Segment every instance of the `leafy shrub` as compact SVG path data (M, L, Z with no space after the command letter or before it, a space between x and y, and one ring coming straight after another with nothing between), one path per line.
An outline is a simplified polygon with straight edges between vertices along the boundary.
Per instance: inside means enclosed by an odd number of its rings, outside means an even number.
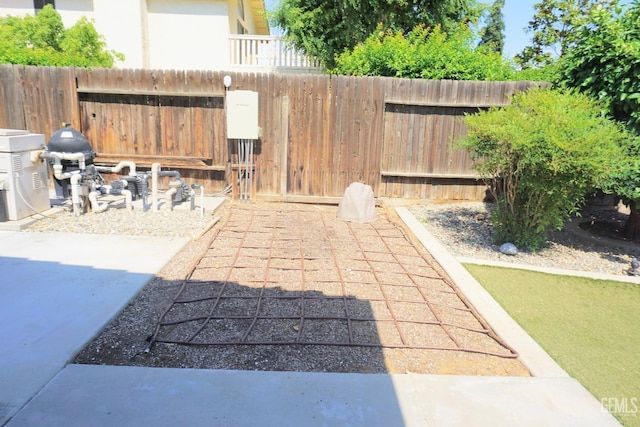
M498 206L492 218L494 225L494 238L497 243L511 242L521 247L537 250L545 246L548 232L553 229L561 229L566 219L580 208L586 194L607 178L610 172L618 169L623 159L622 151L617 142L628 137L624 129L601 114L601 106L585 95L570 91L537 88L513 96L511 105L501 108L495 108L464 117L468 132L460 143L460 147L467 149L474 160L474 168L487 182Z
M80 19L76 24L68 29L64 28L60 15L51 5L47 5L35 16L29 15L22 17L11 16L0 18L0 63L47 66L113 67L115 60L125 59L122 54L107 50L102 36L98 34L93 24L85 18Z
M379 76L406 78L464 80L509 80L514 78L514 66L488 46L474 48L473 33L464 25L460 25L456 30L446 33L438 25L432 29L421 26L416 27L406 36L400 32L378 30L351 51L346 51L336 58L336 67L331 71L336 74Z
M553 82L557 81L558 71L558 67L557 62L553 62L553 63L535 68L527 68L516 71L513 80L522 81L530 81Z

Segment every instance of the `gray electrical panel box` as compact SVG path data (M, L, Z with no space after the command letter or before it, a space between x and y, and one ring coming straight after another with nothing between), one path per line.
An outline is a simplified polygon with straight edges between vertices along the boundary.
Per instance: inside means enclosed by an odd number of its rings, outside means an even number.
M227 138L232 139L258 139L260 132L258 124L258 92L243 90L236 90L227 92Z

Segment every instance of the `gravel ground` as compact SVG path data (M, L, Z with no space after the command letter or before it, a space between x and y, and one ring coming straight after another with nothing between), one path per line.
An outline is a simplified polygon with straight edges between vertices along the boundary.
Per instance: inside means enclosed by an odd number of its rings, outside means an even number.
M593 235L577 226L576 222L589 221L609 221L621 222L626 219L626 215L613 209L585 209L579 218L574 219L573 226L567 226L564 230L551 233L548 248L533 253L521 250L516 256L501 254L498 245L492 243L492 226L490 219L493 205L485 203L458 203L454 204L436 204L414 205L408 208L416 218L422 222L426 229L444 245L453 256L545 267L614 275L626 275L633 257L640 257L640 245L625 242L620 246L595 241Z
M226 202L214 213L209 212L202 219L197 211L179 210L161 210L157 212L128 211L115 207L102 214L88 214L77 217L69 210L38 221L25 231L56 231L101 234L119 234L192 237L192 242L173 258L112 323L77 356L75 363L219 369L291 370L299 371L423 373L479 375L528 375L517 360L457 351L432 351L400 349L329 346L196 346L157 343L149 354L145 350L157 321L175 296L185 276L206 251L211 240L229 213L230 202ZM521 252L515 256L503 255L491 241L491 205L480 203L415 205L408 208L455 256L620 275L624 274L633 256L639 256L640 252L595 244L566 231L553 233L549 248L536 253ZM594 212L593 217L610 216L611 212Z
M178 209L171 210L165 209L144 212L140 209L126 210L122 204L117 202L105 212L96 214L92 213L75 216L70 207L64 205L60 207L62 211L43 218L29 225L24 231L53 231L71 233L103 234L178 237L187 237L196 238L212 226L214 218L210 211L202 217L199 210L191 211L182 206Z
M214 214L221 219L213 225L214 217L210 214L201 219L196 212L163 210L156 212L127 211L120 208L110 209L102 214L88 214L75 217L70 210L36 222L26 231L53 231L112 234L191 236L194 240L175 256L121 313L92 341L76 356L75 363L135 366L178 367L213 369L281 370L322 372L399 373L409 372L442 374L527 376L528 372L517 359L465 351L410 348L390 348L332 345L181 345L157 342L149 353L146 350L158 320L175 297L189 271L206 252L213 237L225 230L245 229L227 225L227 218L238 218L230 213L233 203L227 201ZM473 347L473 342L495 345L488 337L461 330L463 345ZM305 227L304 222L286 221L293 226ZM407 250L405 240L397 250ZM322 246L326 237L315 239ZM307 227L308 231L315 231L315 227ZM319 342L328 342L320 336ZM428 341L432 344L439 346L438 342ZM447 322L456 320L451 316ZM279 286L287 285L278 281Z
M499 246L491 242L492 226L490 220L492 204L477 202L437 204L416 204L409 207L410 211L454 256L537 266L616 275L625 275L634 257L640 258L640 244L628 244L621 247L594 242L589 232L573 227L550 234L549 248L533 253L521 250L515 257L499 253ZM118 234L199 238L211 228L216 219L210 211L202 218L198 210L176 209L172 211L165 209L154 212L143 212L139 209L129 212L117 204L102 214L87 214L76 217L67 206L62 212L34 223L24 231L51 231L98 234ZM620 222L626 220L626 215L609 209L596 209L583 211L582 220L594 219Z

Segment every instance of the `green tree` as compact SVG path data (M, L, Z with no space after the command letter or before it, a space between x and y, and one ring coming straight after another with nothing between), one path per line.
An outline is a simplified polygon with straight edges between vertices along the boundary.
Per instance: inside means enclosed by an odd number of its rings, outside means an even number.
M489 46L495 51L501 54L503 53L505 36L504 35L505 25L502 11L504 7L505 0L495 0L489 11L489 16L488 16L485 28L481 32L481 36L479 46Z
M597 8L593 10L588 25L584 25L575 36L576 46L559 61L560 72L559 84L575 88L601 101L605 111L611 117L625 124L635 135L640 136L640 61L640 1L636 0L630 6L616 9ZM627 157L625 164L615 172L605 189L616 193L632 209L624 231L627 238L640 239L640 139L622 141Z
M612 193L621 199L624 204L630 208L630 214L625 224L623 231L623 235L627 238L633 240L640 240L640 138L636 134L634 138L621 140L620 144L626 156L623 163L619 167L612 171L608 181L598 187L606 192Z
M419 25L433 26L440 24L446 31L460 21L477 19L481 9L476 0L288 0L281 0L269 17L272 25L282 29L286 40L295 48L310 56L317 58L329 69L335 65L335 56L354 47L365 40L377 29L397 31L407 33Z
M619 167L623 154L618 142L629 137L623 127L601 114L601 106L587 96L574 91L562 91L551 89L533 89L513 96L511 105L501 108L495 108L465 117L468 135L460 141L460 146L468 150L474 160L474 168L488 184L497 206L492 216L495 243L512 242L518 246L536 250L544 246L549 230L562 228L566 219L581 206L587 193L609 178L610 174Z
M576 30L588 22L591 11L595 8L611 8L617 6L619 0L546 0L533 5L536 11L526 30L533 34L531 44L525 47L522 52L516 55L515 60L524 68L538 67L548 65L566 52L576 44Z
M515 78L514 66L491 48L487 46L475 48L473 34L465 24L459 24L457 28L453 28L448 33L441 30L439 26L431 29L419 25L405 36L402 32L378 31L352 50L343 53L336 58L336 67L331 71L337 74L398 77L403 78L468 80L509 80Z
M9 16L0 19L0 63L47 66L113 67L116 60L123 60L124 56L120 53L108 50L103 37L96 30L93 24L85 18L80 19L73 27L65 29L59 14L51 5L46 5L36 16L28 15L24 17Z

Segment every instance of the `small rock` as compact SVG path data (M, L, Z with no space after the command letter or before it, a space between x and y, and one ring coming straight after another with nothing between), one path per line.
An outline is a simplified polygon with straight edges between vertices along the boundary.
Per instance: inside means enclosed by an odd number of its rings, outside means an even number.
M518 254L518 250L516 246L512 243L507 242L507 243L502 244L499 249L500 252L507 255L516 255Z

